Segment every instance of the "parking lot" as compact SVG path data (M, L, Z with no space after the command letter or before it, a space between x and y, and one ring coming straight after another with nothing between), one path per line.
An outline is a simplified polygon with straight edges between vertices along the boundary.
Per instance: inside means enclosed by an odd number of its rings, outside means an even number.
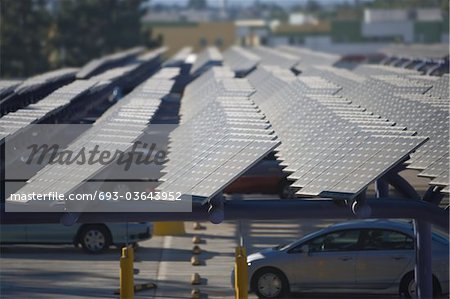
M134 268L140 272L135 276L135 284L154 282L158 288L135 292L135 298L189 298L194 287L201 291L201 298L235 298L235 293L231 286L231 271L234 266L234 250L239 243L240 235L244 235L244 244L248 254L267 248L293 241L304 235L343 220L300 220L253 221L227 222L217 225L207 222L200 223L203 229L194 230L194 222L184 222L186 234L179 236L154 236L149 240L141 242L136 250ZM1 292L2 298L78 298L120 298L115 292L119 285L119 266L120 250L114 246L102 254L88 254L71 245L1 245ZM413 182L419 192L423 193L426 189L427 181L416 176L414 170L401 173L404 177ZM198 255L201 262L201 266L192 266L191 261L194 236L199 236L201 240L200 246L202 253ZM399 298L395 295L362 294L333 294L333 298ZM292 294L292 298L330 298L329 294L303 294ZM191 277L195 272L201 276L201 285L191 285ZM252 199L255 195L246 195L245 199ZM374 190L372 185L367 194L372 194ZM253 293L248 298L257 298ZM448 198L442 204L448 204ZM441 297L447 299L448 294Z
M157 236L141 243L135 254L135 267L139 272L135 277L135 284L153 282L157 285L156 289L137 292L135 298L189 298L194 287L200 289L202 298L234 298L234 292L230 286L230 275L234 262L234 249L239 239L239 226L243 235L247 236L244 240L248 253L295 240L299 236L335 223L335 221L307 221L243 221L239 223L229 222L219 225L208 223L200 224L206 229L194 230L194 222L185 222L186 234L182 236ZM119 298L114 293L119 284L119 259L120 253L117 248L111 248L106 252L98 255L86 254L81 249L68 245L51 246L45 245L6 245L1 248L2 255L1 264L1 290L2 298L59 298L63 295L67 298ZM202 240L200 247L203 251L199 256L202 266L192 266L190 260L193 255L191 249L194 245L192 241L193 236L199 236ZM346 294L336 298L397 298L397 296L358 294ZM329 298L329 294L293 294L294 298ZM202 284L195 286L189 284L193 273L200 274ZM249 298L257 298L252 293Z

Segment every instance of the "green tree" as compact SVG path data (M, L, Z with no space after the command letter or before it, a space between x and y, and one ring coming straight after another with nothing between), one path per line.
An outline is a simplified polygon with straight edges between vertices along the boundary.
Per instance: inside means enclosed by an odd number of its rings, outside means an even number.
M188 8L200 10L202 9L206 9L207 8L207 4L206 0L189 0L188 4Z
M52 42L54 46L54 50L58 52L60 64L74 66L85 63L93 58L142 44L142 39L140 19L144 12L141 8L142 0L80 0L76 1L68 0L62 0L57 13L56 29L56 33Z
M45 1L27 0L0 0L0 7L1 18L0 23L1 35L0 44L0 77L26 77L47 70L49 66L46 51L48 37L51 21L51 17L48 11L45 7Z

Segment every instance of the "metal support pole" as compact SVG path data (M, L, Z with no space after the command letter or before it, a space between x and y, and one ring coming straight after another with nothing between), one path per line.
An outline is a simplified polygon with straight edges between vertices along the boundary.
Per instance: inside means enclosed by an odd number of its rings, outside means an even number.
M237 299L248 299L248 271L247 260L246 249L242 246L237 246L235 252L235 291Z
M376 180L375 184L376 196L378 198L385 197L385 198L389 196L389 187L388 182L383 178L379 178L381 179Z
M414 220L415 248L415 274L416 288L417 298L422 299L431 299L433 294L432 283L432 256L431 243L432 239L431 224L425 221L421 220Z
M134 260L134 253L133 248L131 246L122 248L122 255L120 259L120 299L134 299L134 270L133 266Z

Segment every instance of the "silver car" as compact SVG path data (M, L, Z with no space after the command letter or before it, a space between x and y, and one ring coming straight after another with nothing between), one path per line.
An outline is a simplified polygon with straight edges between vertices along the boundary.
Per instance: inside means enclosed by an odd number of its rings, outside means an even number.
M261 298L278 298L286 296L290 291L361 293L400 293L407 297L415 297L415 284L413 274L415 257L412 225L408 222L381 220L364 220L337 224L305 236L299 240L287 245L268 249L249 255L247 259L249 276L250 290L255 292ZM443 234L433 232L432 238L433 270L433 288L435 293L448 293L449 275L449 238Z

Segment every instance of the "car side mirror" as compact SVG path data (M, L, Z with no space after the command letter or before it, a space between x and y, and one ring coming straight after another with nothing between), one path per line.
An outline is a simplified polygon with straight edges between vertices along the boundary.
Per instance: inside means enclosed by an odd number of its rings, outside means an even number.
M310 250L308 245L302 245L300 249L302 250L300 252L306 255L309 255L310 254Z

